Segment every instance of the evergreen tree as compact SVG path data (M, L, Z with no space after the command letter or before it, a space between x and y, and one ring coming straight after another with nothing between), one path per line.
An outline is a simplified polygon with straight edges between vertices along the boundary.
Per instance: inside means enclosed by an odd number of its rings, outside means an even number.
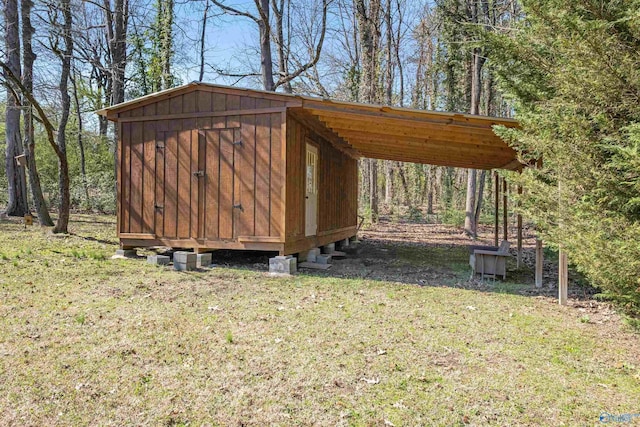
M527 0L522 3L527 16L518 29L507 36L487 35L493 45L491 61L499 77L502 88L517 101L517 112L523 130L502 131L527 162L542 159L541 167L526 169L521 176L511 175L511 181L527 188L522 201L522 212L534 220L546 241L567 251L575 266L603 291L603 295L619 303L636 323L640 316L640 169L640 0L627 0L604 2L597 0Z

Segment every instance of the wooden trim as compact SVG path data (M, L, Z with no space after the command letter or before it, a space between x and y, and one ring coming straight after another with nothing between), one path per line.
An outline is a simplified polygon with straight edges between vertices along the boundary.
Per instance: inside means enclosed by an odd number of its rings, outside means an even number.
M280 220L282 221L281 232L281 238L284 242L286 240L287 216L287 144L288 138L287 131L287 113L286 109L281 114L281 150L282 172L282 187L281 191L282 211Z
M154 239L156 236L154 234L148 233L120 233L119 237L123 239Z
M121 238L120 241L121 246L132 247L148 247L163 246L177 248L200 249L211 249L252 250L282 252L284 249L284 243L260 242L240 242L228 240L185 239L168 239L164 238L146 239L135 239Z
M240 236L236 239L242 243L254 242L255 243L284 243L281 236Z
M121 117L116 120L122 122L158 121L162 120L181 119L187 119L209 117L220 117L244 115L253 115L279 113L285 111L287 107L269 107L267 108L240 110L232 110L213 112L194 112L174 114L131 117Z
M286 242L284 246L284 253L285 255L297 253L314 248L355 236L357 227L353 226L345 229L340 229L343 231L338 231L334 230L329 234L322 236L315 236L301 237L297 239Z
M353 225L355 226L349 226L338 229L333 230L321 231L317 233L317 236L320 237L326 236L338 233L342 233L351 230L355 233L357 226Z

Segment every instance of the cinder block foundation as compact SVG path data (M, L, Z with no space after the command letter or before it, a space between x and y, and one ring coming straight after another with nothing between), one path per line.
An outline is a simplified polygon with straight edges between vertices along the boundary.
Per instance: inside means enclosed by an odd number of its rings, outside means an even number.
M290 255L285 256L278 256L269 259L269 272L273 274L295 274L297 271L297 259Z
M197 267L197 256L195 253L183 251L178 251L173 254L174 269L178 271L182 271L195 270Z
M347 238L340 241L339 242L339 248L342 249L348 248L350 244L350 242L349 238Z
M161 255L151 255L147 256L147 261L149 264L158 265L169 265L170 263L170 258L169 256Z
M301 252L299 255L299 258L301 262L308 262L315 263L316 261L317 256L321 254L321 252L319 248L314 248L310 250L305 252Z
M323 254L325 255L318 255L315 262L319 264L331 264L332 262L332 256L328 254Z
M203 253L201 254L197 254L197 258L196 265L198 268L209 267L212 263L212 254L210 253Z
M322 253L325 254L330 254L334 252L335 250L335 243L331 243L322 247Z

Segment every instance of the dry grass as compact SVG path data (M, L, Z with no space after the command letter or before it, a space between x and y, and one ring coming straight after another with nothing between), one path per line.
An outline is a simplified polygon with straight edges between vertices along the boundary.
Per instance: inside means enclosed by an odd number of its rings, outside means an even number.
M615 414L640 412L639 339L614 320L601 324L590 321L577 308L557 306L551 299L447 287L426 287L376 280L301 275L278 279L251 268L217 268L206 271L180 273L146 264L143 260L110 261L116 245L112 218L76 216L72 226L75 236L55 237L35 227L25 231L18 223L0 222L0 425L386 425L594 425L603 410Z

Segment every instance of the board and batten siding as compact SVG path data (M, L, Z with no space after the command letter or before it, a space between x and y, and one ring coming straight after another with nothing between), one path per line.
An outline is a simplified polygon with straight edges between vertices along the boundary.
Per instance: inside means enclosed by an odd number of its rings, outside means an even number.
M193 247L219 247L212 242L238 240L251 237L260 237L272 242L284 241L284 190L285 173L283 138L284 101L203 90L194 90L119 113L119 221L118 228L121 239L129 239L132 244L141 243L141 239L149 239L159 244L191 241Z
M287 115L287 158L286 183L287 187L286 204L286 227L287 253L293 253L337 240L355 235L357 223L357 207L358 177L357 160L338 150L329 142L291 115ZM318 224L317 237L305 237L305 223L306 143L314 144L318 149Z

